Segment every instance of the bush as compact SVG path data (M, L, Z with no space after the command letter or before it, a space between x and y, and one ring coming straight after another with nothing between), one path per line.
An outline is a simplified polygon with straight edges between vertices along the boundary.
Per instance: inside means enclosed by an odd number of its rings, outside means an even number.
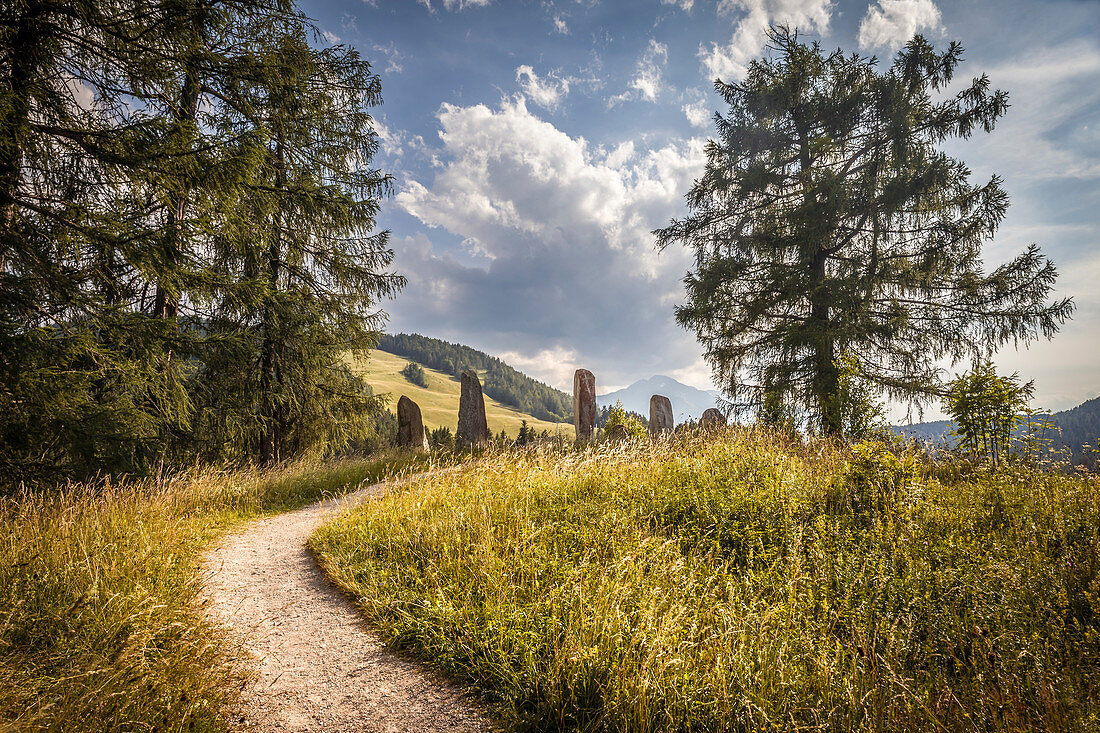
M612 427L621 425L627 437L635 439L642 439L647 437L648 433L646 424L634 414L626 412L622 405L621 401L617 401L615 405L611 407L603 427L605 436Z
M427 377L422 367L416 363L410 362L400 372L410 383L424 388L428 387Z
M1012 434L1033 393L1033 381L1022 385L1017 373L1007 377L998 376L991 362L977 362L972 369L952 382L943 408L955 421L954 435L959 439L960 446L973 456L984 457L996 466L1008 455Z

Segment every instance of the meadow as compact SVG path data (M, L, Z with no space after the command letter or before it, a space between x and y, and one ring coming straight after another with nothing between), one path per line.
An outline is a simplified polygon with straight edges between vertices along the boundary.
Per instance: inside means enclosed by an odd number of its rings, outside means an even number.
M1100 719L1100 478L1011 465L994 472L955 461L936 462L893 445L809 442L757 430L733 428L718 434L595 446L579 452L546 448L489 455L344 514L317 531L310 543L332 578L350 592L384 639L476 689L506 730L674 731L1098 730Z
M218 731L227 729L226 708L234 701L245 680L237 649L202 613L200 553L225 532L247 520L294 509L324 497L342 494L390 475L414 470L428 459L424 456L394 454L323 464L300 463L275 470L195 471L159 483L151 480L103 480L0 498L0 731Z
M457 424L461 385L457 377L423 366L428 386L421 387L408 381L400 372L412 360L377 349L370 352L370 359L353 361L352 367L372 388L376 394L387 394L391 396L389 407L394 411L399 397L404 394L417 403L421 410L424 424L429 431L439 427L448 427L453 433ZM554 423L537 419L485 395L484 401L488 426L492 435L498 435L502 430L511 438L516 438L523 422L540 433L545 430L552 436L560 435L570 439L575 435L572 423Z

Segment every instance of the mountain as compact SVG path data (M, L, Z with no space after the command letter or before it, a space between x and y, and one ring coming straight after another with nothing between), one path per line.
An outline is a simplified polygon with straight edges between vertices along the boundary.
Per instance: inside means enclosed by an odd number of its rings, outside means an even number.
M1039 416L1047 418L1053 423L1054 429L1050 435L1050 446L1055 449L1065 448L1072 452L1076 460L1086 456L1081 446L1089 446L1095 448L1100 437L1100 397L1087 401L1071 409ZM891 430L898 434L923 440L928 440L936 444L954 445L955 441L950 432L954 429L954 421L936 421L909 425L891 426Z
M597 395L597 403L599 407L614 406L617 401L621 401L623 407L628 411L638 413L648 418L650 399L655 394L666 396L670 399L675 417L677 423L699 418L707 408L714 407L720 396L718 392L713 390L705 391L683 384L668 376L657 375L646 379L640 380L625 388L603 395Z

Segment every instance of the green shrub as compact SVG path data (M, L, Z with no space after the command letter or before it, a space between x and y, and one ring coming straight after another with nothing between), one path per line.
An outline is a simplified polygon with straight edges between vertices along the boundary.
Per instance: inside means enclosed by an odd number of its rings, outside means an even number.
M647 426L634 415L626 412L620 400L610 409L603 429L606 434L612 427L621 425L627 437L634 439L642 439L648 436Z
M426 374L421 366L413 362L409 362L400 372L410 383L425 388L429 387Z

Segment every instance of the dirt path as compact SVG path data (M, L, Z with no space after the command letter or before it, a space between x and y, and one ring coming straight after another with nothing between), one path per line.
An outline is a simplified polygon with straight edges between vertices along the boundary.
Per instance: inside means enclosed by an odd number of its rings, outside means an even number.
M245 691L241 709L234 712L230 723L248 731L342 731L353 732L426 731L488 731L490 726L462 692L416 664L387 650L363 623L351 602L325 577L305 544L312 531L325 519L346 506L382 494L385 485L374 485L341 499L320 502L300 510L253 522L225 539L202 559L212 617L231 630L254 660L257 676Z

